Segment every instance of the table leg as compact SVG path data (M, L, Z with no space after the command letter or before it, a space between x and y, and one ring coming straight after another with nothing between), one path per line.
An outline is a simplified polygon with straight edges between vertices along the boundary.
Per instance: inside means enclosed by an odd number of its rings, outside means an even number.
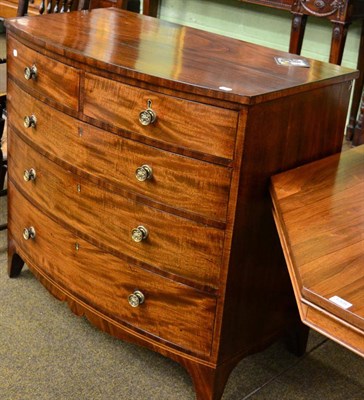
M297 321L297 322L286 335L286 342L287 348L290 352L298 357L300 357L304 355L306 351L309 333L310 328L306 325L304 325L301 321Z
M293 18L292 20L290 40L289 51L290 53L297 54L299 55L301 52L304 35L306 23L307 21L307 15L299 14L293 14Z

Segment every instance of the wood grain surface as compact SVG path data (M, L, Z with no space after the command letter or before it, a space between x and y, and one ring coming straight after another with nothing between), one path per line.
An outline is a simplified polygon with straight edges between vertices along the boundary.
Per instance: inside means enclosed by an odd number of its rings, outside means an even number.
M78 110L79 104L79 90L80 81L79 72L73 68L64 64L52 60L28 48L19 42L10 37L7 40L8 51L12 53L12 57L7 57L7 67L9 75L20 81L30 89L63 104L67 107ZM38 72L36 79L26 80L24 76L24 68L33 66L36 65Z
M9 229L21 249L29 256L32 263L58 285L90 306L123 323L155 336L165 341L169 341L189 351L205 356L210 354L216 299L190 287L167 279L111 256L81 238L74 235L47 217L19 194L11 183L9 188L13 201L10 211ZM140 290L145 295L145 302L136 308L130 307L127 297L136 290ZM28 226L35 226L36 236L34 240L25 241L22 236L23 229Z
M226 221L227 208L231 178L231 168L225 167L183 156L129 140L81 122L54 109L35 99L15 85L13 81L9 81L8 114L13 123L13 127L39 151L54 161L75 172L86 176L97 183L110 182L116 191L123 189L143 198L144 202L152 202L155 207L162 208L166 206L183 215L187 212L204 217L204 222L220 225ZM135 177L135 169L146 163L153 168L153 179L140 183ZM24 128L23 116L36 114L37 124L35 129Z
M276 176L272 178L272 194L278 223L286 244L286 255L292 268L292 277L296 283L299 301L312 303L348 324L359 329L364 337L364 181L364 145ZM334 301L337 297L351 304L347 308ZM334 331L329 331L330 335L335 336Z
M111 120L113 125L136 132L144 136L150 137L159 142L165 142L174 146L214 155L221 158L232 159L234 154L238 116L237 112L184 100L137 88L90 74L86 74L83 105L84 114L96 120L109 124ZM155 111L157 118L155 122L147 126L142 126L138 119L140 112L146 109L149 99L151 103L151 108Z
M249 104L266 101L296 93L356 78L359 74L351 70L314 60L310 60L310 68L294 68L277 65L273 57L280 56L287 57L288 53L255 45L219 35L127 12L123 10L107 9L97 9L89 12L77 13L64 13L60 17L55 14L47 16L47 20L53 29L49 30L45 29L41 18L25 18L14 20L9 24L8 29L36 45L62 56L68 56L87 65L171 89L244 104Z
M93 184L84 178L76 176L40 155L22 141L11 131L9 142L9 152L14 154L16 148L17 157L9 157L9 168L12 172L11 179L29 199L54 218L68 227L104 249L115 253L121 257L129 257L149 265L162 272L176 275L192 284L213 288L217 288L220 271L222 250L224 239L224 231L164 212L137 202ZM146 226L150 234L145 241L136 244L131 237L131 230L140 225ZM35 181L25 182L23 178L24 169L35 168L37 175Z

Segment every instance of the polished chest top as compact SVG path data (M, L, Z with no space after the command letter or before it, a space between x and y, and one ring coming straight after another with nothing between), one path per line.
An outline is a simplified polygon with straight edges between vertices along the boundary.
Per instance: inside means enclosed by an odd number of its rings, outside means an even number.
M356 73L335 66L310 60L310 68L278 67L273 57L287 54L115 9L96 10L13 20L8 22L9 206L9 275L18 276L25 261L33 272L55 296L67 302L76 314L85 315L98 327L120 338L146 346L179 362L191 373L198 399L219 399L229 373L243 356L266 346L290 328L297 330L298 316L271 214L267 185L272 173L339 151L352 81ZM43 29L46 23L53 29Z

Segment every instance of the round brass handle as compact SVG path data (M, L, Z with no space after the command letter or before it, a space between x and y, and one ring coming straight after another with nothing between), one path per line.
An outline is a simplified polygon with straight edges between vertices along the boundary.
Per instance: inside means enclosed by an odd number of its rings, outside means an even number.
M26 182L33 180L35 180L36 176L36 172L34 168L30 168L29 170L24 170L24 174L23 177Z
M25 240L34 239L36 234L34 227L30 226L32 227L26 228L24 228L23 233L23 237Z
M144 303L145 299L145 297L143 293L138 290L135 290L134 293L129 295L128 297L128 301L131 306L135 308Z
M135 172L135 175L137 180L142 182L143 181L151 179L153 175L153 172L151 167L147 165L142 165L142 166L137 168Z
M25 67L24 72L24 76L26 80L35 79L37 78L37 75L38 73L36 65L32 65L31 67Z
M142 125L146 126L151 124L154 123L157 117L156 113L151 108L147 108L147 109L140 112L139 115L139 121Z
M136 242L140 242L143 240L147 239L148 235L149 234L147 229L143 226L138 226L138 227L133 229L132 232L131 236L134 241Z
M29 127L35 128L36 126L37 120L34 114L29 116L25 116L24 119L24 126L27 128L31 128Z

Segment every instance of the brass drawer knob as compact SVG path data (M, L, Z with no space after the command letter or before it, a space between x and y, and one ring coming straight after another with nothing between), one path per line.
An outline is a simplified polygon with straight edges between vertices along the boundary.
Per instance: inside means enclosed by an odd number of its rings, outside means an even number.
M143 181L151 179L153 175L153 172L151 167L147 165L142 165L142 166L137 168L135 172L135 175L137 180L142 182Z
M147 229L143 226L138 226L138 227L133 229L132 232L131 236L134 241L136 242L140 242L143 240L147 239L148 235L149 234Z
M37 78L37 72L38 74L37 67L34 65L30 66L32 67L25 67L24 72L24 76L26 80L35 79Z
M154 123L157 117L157 116L154 110L153 111L151 107L152 103L151 100L148 100L147 105L147 109L144 110L139 113L139 121L142 125L146 126L151 124Z
M23 177L26 182L37 179L36 178L36 172L34 168L30 168L29 170L24 170L24 172Z
M34 227L30 226L32 227L26 228L24 228L23 233L23 237L25 240L34 239L36 234Z
M139 115L139 120L142 125L146 126L152 124L156 119L156 113L151 109L148 109L141 111Z
M144 303L145 299L145 297L143 293L138 290L135 290L134 293L129 295L128 297L128 301L131 306L135 308Z
M36 126L37 120L34 114L29 116L25 116L24 119L24 126L27 128L35 128Z

